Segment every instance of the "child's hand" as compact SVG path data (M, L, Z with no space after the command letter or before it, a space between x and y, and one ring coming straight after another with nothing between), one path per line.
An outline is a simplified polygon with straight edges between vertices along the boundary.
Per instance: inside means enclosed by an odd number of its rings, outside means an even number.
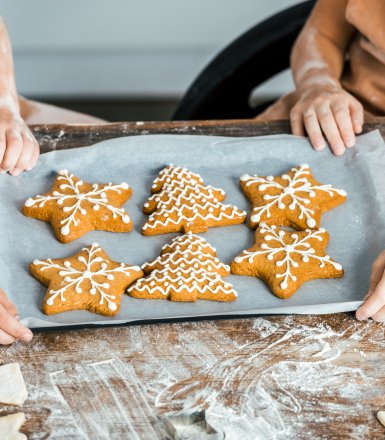
M10 301L4 291L0 288L0 344L10 344L14 342L18 339L20 339L28 342L32 339L33 335L30 330L19 323L18 318L17 311L14 305Z
M294 135L305 136L304 127L315 150L321 151L325 146L325 137L328 142L333 153L337 155L343 154L347 148L355 146L355 134L362 132L363 118L363 107L359 101L340 87L323 85L312 87L303 92L300 98L290 112L291 127Z
M32 169L35 165L39 156L39 145L26 124L20 116L11 109L4 107L0 107L0 173L10 172L11 175L16 176L20 175L23 171Z
M358 320L364 320L370 317L375 321L385 321L385 250L376 259L372 267L372 271L368 293L364 299L364 303L359 308L356 312L356 316Z

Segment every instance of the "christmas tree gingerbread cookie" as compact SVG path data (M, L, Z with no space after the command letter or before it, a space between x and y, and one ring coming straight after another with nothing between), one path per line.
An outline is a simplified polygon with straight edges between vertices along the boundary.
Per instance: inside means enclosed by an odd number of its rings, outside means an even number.
M237 294L232 285L222 280L222 277L230 275L230 267L220 262L216 255L216 250L202 238L190 232L174 239L171 243L164 246L160 256L152 262L143 264L142 268L147 277L140 279L128 289L127 293L132 297L146 299L167 299L174 301L190 302L199 299L215 301L235 301Z
M198 233L207 231L209 227L233 225L243 223L246 218L246 213L234 206L221 203L225 198L225 191L204 184L201 177L185 168L169 165L162 170L152 186L152 195L144 205L143 212L150 216L142 229L142 234L148 236L176 232L189 232Z
M309 228L314 229L319 228L322 213L339 205L346 200L346 191L339 189L335 189L329 184L322 184L315 180L308 165L304 164L296 167L281 176L257 176L243 175L240 182L242 190L251 203L252 209L249 222L249 226L254 229L262 222L275 225L292 227L298 230Z
M299 231L289 231L281 229L274 225L270 226L262 223L256 231L254 246L246 250L231 263L231 273L238 275L255 276L265 281L269 286L275 295L282 299L286 299L293 295L302 284L307 281L322 278L339 278L343 276L344 272L341 265L332 260L325 252L329 237L328 233L324 229Z
M56 177L51 190L43 195L38 195L32 198L27 199L22 210L24 215L51 223L58 240L63 243L68 243L93 230L101 230L115 232L128 232L132 230L133 224L127 213L121 206L131 197L132 191L127 183L115 184L92 184L84 182L65 170L59 172Z
M143 275L142 270L137 266L131 266L111 260L99 245L95 243L70 257L61 259L34 260L29 266L30 272L35 278L48 287L42 306L43 313L50 315L72 310L86 310L106 316L114 316L120 311L120 300L127 287Z

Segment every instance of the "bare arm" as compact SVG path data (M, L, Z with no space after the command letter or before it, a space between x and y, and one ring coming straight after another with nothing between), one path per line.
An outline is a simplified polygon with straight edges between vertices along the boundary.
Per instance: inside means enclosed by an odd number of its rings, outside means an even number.
M342 154L346 147L352 147L355 142L355 133L359 133L362 129L363 119L363 109L361 104L352 96L341 88L340 79L344 65L346 50L356 30L345 20L345 13L347 0L318 0L311 15L294 45L291 57L291 64L293 76L299 96L299 100L292 110L291 117L292 130L294 134L303 135L305 129L314 147L319 150L323 148L325 144L324 138L327 139L333 151L337 154Z
M16 175L20 169L22 172L26 167L33 166L38 156L38 146L29 130L20 117L19 107L14 76L13 64L11 48L7 32L4 23L0 16L0 172L10 171L15 174L15 166L20 167L16 171ZM29 341L32 339L32 332L28 329L19 323L15 306L11 303L2 289L0 289L0 344L9 344L18 339Z
M19 113L18 97L17 96L15 80L11 45L5 24L2 18L0 16L0 64L1 68L0 83L0 107L7 107L17 113Z
M21 118L18 98L16 88L11 45L5 24L0 16L0 173L9 172L13 175L19 175L25 170L31 169L35 164L39 155L39 146L25 122Z

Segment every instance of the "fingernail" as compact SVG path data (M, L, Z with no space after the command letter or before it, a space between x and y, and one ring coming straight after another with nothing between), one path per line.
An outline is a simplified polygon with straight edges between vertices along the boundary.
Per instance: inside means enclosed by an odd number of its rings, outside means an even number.
M335 155L338 156L342 156L344 154L345 150L345 148L340 148L342 149L336 149L334 152Z
M20 169L16 169L16 168L14 169L9 173L13 176L19 176L22 172L22 170Z
M366 320L367 318L366 314L362 311L359 308L356 312L356 317L359 321Z
M33 337L33 335L31 331L27 331L23 333L22 338L25 341L29 342Z
M362 131L362 127L360 123L358 122L356 122L355 127L356 134L357 133L361 133Z
M19 315L15 315L15 319L18 320L20 320L20 316Z
M321 151L325 148L325 144L323 143L318 143L320 144L315 144L314 147L316 151Z
M347 139L346 146L347 148L351 148L354 147L355 143L355 139L349 139L348 141Z
M1 169L0 170L0 174L4 174L7 172L5 170Z

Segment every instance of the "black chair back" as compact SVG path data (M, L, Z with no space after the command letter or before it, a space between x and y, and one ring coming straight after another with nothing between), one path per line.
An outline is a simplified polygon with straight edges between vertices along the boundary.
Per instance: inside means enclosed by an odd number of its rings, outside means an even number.
M314 0L309 0L296 5L273 16L260 23L242 35L218 54L204 69L190 87L178 106L173 118L175 120L230 119L253 118L257 112L249 104L250 94L258 86L273 76L289 67L290 54L293 44L309 15L315 2Z

